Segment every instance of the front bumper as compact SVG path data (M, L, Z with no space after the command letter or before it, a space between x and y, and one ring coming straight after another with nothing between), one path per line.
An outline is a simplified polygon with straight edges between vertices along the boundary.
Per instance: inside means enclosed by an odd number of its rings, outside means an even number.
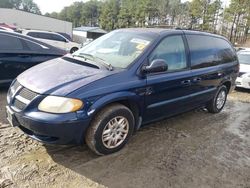
M79 119L70 119L69 115L61 114L50 114L39 112L32 113L29 116L12 111L13 113L13 124L18 127L26 134L32 138L41 142L48 144L58 144L63 145L72 144L81 145L84 141L84 136L87 129L90 121L87 119L77 120ZM40 118L34 118L34 116L38 117ZM67 120L67 116L69 117Z
M250 89L250 77L238 77L236 80L236 87L245 88L246 89Z

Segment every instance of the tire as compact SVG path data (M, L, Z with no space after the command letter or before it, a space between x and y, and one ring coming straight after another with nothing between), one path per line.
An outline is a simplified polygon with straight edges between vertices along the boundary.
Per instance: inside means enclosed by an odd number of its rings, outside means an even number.
M208 103L206 107L209 112L212 113L217 113L221 112L224 107L225 103L226 103L228 91L226 86L224 85L223 85L219 87L213 99Z
M94 118L91 124L86 133L85 140L89 148L98 155L105 155L113 153L118 151L124 147L133 133L135 122L133 114L126 106L119 104L113 104L106 107L99 112ZM113 129L112 127L113 124Z
M73 47L70 51L71 54L78 50L78 48L77 47Z

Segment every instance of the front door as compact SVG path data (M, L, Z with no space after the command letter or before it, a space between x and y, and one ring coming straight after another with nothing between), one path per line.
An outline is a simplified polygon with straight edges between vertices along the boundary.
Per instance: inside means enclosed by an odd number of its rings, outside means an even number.
M187 52L182 35L174 35L166 37L162 40L149 57L149 65L153 60L160 59L164 59L168 66L168 71L166 72L155 74L147 74L147 88L148 92L145 98L146 107L143 119L145 123L173 115L192 108L191 104L192 92L192 88L191 79L192 75L188 63Z
M31 58L30 55L25 52L25 49L23 44L20 38L7 34L9 33L3 34L1 32L0 37L0 84L4 84L9 83L27 68L26 67L27 62L30 62Z

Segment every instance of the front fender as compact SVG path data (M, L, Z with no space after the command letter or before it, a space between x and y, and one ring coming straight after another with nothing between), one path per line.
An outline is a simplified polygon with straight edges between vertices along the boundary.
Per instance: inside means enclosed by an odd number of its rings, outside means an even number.
M140 114L141 113L143 109L144 100L144 96L140 96L135 93L126 91L122 92L118 92L106 95L100 98L93 103L87 111L88 116L92 116L95 114L105 106L112 103L127 100L125 101L136 103L139 109Z

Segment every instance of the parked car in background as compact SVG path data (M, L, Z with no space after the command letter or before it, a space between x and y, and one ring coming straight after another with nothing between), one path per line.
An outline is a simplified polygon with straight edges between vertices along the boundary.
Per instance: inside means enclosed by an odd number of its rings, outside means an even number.
M223 109L229 92L234 89L239 69L239 65L236 52L231 44L226 38L216 35L201 32L177 30L153 29L125 29L113 31L95 40L72 55L67 55L63 57L43 63L24 72L11 85L7 99L8 104L6 108L10 124L18 127L32 138L45 143L54 144L81 144L86 142L90 149L100 155L110 154L123 148L135 131L145 124L201 107L206 107L209 112L218 113ZM111 49L115 46L115 50Z
M93 39L89 38L87 38L86 41L85 41L82 43L80 48L84 47L85 46L93 41Z
M0 29L0 86L7 85L11 83L13 79L14 79L21 73L27 69L42 62L50 60L55 58L60 57L66 54L66 51L59 49L47 44L24 35L18 33L2 31Z
M35 30L24 30L22 33L25 35L27 35L35 38L43 42L47 43L51 45L65 50L70 53L74 53L76 51L80 48L80 44L78 44L74 42L72 42L62 35L58 33L45 31Z
M241 88L250 89L250 48L241 48L237 53L239 60L240 66L240 70L239 75L236 81L236 86Z

